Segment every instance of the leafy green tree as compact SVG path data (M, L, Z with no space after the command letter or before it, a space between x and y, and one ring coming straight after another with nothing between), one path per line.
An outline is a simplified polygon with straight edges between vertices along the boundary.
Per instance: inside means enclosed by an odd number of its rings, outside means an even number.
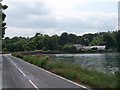
M44 35L40 33L36 33L36 35L35 36L30 38L28 36L27 38L23 37L15 37L11 38L7 37L4 38L2 43L2 47L7 49L9 52L22 51L28 51L33 50L31 51L38 50L56 50L68 52L76 52L76 48L72 45L74 44L77 43L75 44L90 45L107 45L107 49L109 50L113 50L118 48L118 51L120 51L119 48L120 45L119 44L120 41L119 36L120 36L119 34L120 32L119 32L113 31L115 32L104 32L96 33L92 35L93 34L86 34L82 36L78 36L74 34L69 34L69 35L66 33L62 33L61 36L55 35L50 36L48 35Z
M69 48L69 52L72 53L76 52L77 50L75 46L71 45Z
M111 34L110 33L106 33L105 35L104 33L103 40L105 43L107 49L108 49L115 46L115 41Z
M69 43L76 43L77 37L77 35L73 34L69 34L69 38L68 36L69 40L68 39Z
M38 48L35 47L37 47L37 43L33 41L29 41L27 45L28 46L30 47L30 50L34 50Z
M56 50L62 51L63 50L63 46L62 45L58 45L58 49Z
M90 43L90 45L105 45L105 44L103 40L103 36L97 36L93 38L93 39Z
M50 36L52 37L50 38L52 43L52 48L53 46L52 50L57 50L58 48L58 44L59 36L55 35L52 35L54 36Z
M24 51L30 51L32 49L28 46L25 46L24 49Z
M82 36L81 44L87 46L89 45L90 41L87 39L83 37Z
M2 11L8 8L8 6L6 5L2 5L2 3L0 3L0 38L3 38L5 33L6 25L6 23L4 21L6 17L5 13Z
M65 33L62 33L59 39L59 44L65 46L63 45L68 44L69 40L69 38L68 33L64 32Z
M7 48L3 48L3 52L7 53L8 52Z
M72 53L76 52L76 47L75 47L72 45L64 45L62 49L64 52Z
M40 33L36 33L36 35L31 39L31 43L30 44L32 44L33 42L34 48L35 49L39 50L43 48L43 38L44 36ZM31 46L33 45L29 45Z
M116 37L117 40L117 51L120 52L120 30L118 30L117 32L117 36L116 34L117 38Z
M82 40L82 36L78 36L76 40L76 44L81 44Z
M68 52L69 52L69 45L64 45L62 49L63 51Z
M95 35L93 34L92 34L88 33L90 34L85 34L83 35L84 39L88 40L90 43L92 41Z
M17 51L15 52L20 51L24 51L24 47L23 47L26 42L22 40L19 40L21 41L16 41L18 42L14 43L14 51Z

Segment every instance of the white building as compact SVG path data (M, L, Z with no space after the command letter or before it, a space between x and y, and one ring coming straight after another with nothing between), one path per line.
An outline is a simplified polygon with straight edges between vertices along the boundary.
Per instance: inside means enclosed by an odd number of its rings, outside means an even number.
M106 46L84 46L80 44L76 44L72 45L75 46L77 50L81 50L79 49L84 50L91 50L95 48L98 50L103 50L104 51Z
M92 46L92 48L97 48L97 50L105 50L106 46Z

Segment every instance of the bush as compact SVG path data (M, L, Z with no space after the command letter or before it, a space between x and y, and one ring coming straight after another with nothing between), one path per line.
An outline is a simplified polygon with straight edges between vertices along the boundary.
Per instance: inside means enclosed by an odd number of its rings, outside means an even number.
M48 60L48 57L45 57L43 58L38 61L38 65L36 65L42 68L45 68L46 65Z
M12 53L13 56L23 59L24 55L21 54L23 53Z
M47 56L42 56L44 57L40 56L41 57L35 56L24 56L23 60L24 58L24 60L33 64L40 67L48 70L52 72L62 76L66 78L71 80L76 81L79 83L82 83L90 86L94 88L117 88L119 87L118 82L119 76L120 76L119 74L115 75L108 75L100 72L87 70L88 69L84 69L79 66L74 65L72 64L68 64L60 61L56 61Z
M66 45L61 49L64 51L69 53L73 53L77 51L76 47L71 45Z
M8 52L7 48L3 48L3 52L6 53Z

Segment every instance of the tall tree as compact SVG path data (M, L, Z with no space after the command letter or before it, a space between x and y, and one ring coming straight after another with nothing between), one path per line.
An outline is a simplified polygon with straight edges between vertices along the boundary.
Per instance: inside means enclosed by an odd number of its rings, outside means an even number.
M59 39L59 43L60 45L64 45L68 43L69 38L68 33L64 32L65 33L62 33Z
M120 52L120 30L118 30L117 35L117 51Z
M77 37L77 35L73 34L69 34L69 43L76 43Z
M2 5L2 3L0 3L0 39L4 37L6 27L6 23L5 20L6 16L4 12L2 11L8 8L8 6L6 5Z
M103 39L103 40L105 43L107 49L108 49L115 46L115 41L111 34L112 33L107 32L109 33L104 34Z

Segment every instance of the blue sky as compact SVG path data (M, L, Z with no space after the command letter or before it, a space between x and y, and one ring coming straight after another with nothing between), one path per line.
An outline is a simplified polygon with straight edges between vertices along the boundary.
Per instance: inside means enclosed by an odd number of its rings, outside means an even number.
M78 35L82 35L86 33L93 33L103 31L112 31L116 29L117 29L118 25L117 26L118 16L118 0L26 0L28 1L22 0L5 0L2 2L6 4L10 7L4 12L7 14L6 23L7 21L7 28L5 37L6 36L12 37L17 36L23 36L27 37L30 36L30 37L35 35L36 32L52 35L56 34L60 35L63 32L73 33Z

